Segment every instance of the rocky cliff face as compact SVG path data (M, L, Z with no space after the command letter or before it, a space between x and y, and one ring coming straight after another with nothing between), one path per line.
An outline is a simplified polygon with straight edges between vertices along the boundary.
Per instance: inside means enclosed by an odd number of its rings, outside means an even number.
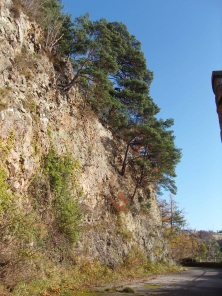
M0 20L0 139L1 166L7 171L7 181L10 185L12 191L20 195L30 197L30 186L37 172L41 170L42 158L48 153L51 144L60 156L69 152L81 164L80 185L84 193L79 201L83 214L80 239L75 246L74 251L90 258L96 258L110 265L114 265L126 257L132 248L137 248L144 251L148 258L152 260L166 260L168 253L162 234L162 228L156 198L151 188L139 189L133 201L129 201L136 185L129 167L124 178L118 174L124 154L124 144L113 137L111 131L101 123L89 106L84 106L84 99L75 87L68 94L63 92L59 89L58 84L64 83L72 77L72 70L67 60L63 58L59 60L54 56L50 58L43 48L43 37L40 27L21 12L17 14L11 7L11 1L1 1Z

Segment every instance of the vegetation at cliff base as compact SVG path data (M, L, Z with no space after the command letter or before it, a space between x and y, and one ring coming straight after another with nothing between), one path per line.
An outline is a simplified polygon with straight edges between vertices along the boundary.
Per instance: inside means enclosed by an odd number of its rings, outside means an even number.
M36 174L29 186L28 194L23 195L15 193L7 181L7 171L4 169L6 160L13 146L14 138L14 132L11 132L9 138L0 141L0 228L1 232L0 239L0 291L3 284L12 290L18 285L20 290L22 285L34 278L41 283L46 282L45 277L51 277L46 273L51 273L55 267L54 262L58 260L64 264L73 260L72 247L79 237L82 215L79 204L79 198L83 195L78 183L80 165L69 153L62 156L58 155L52 146L42 160L42 170ZM31 295L23 290L20 294L14 295ZM39 292L43 292L44 288L40 284ZM47 285L50 286L52 280L47 280Z
M13 296L27 296L31 295L35 296L40 295L52 295L50 296L59 295L83 295L87 292L91 294L93 287L97 287L104 284L111 284L115 285L115 282L125 281L129 279L138 279L138 277L145 277L152 274L163 274L169 272L175 272L179 270L179 268L164 262L155 263L148 260L143 252L134 248L119 265L113 268L103 264L97 259L91 260L87 258L77 257L74 265L70 268L61 267L50 272L49 276L44 279L37 279L27 282L29 283L23 282L19 283L15 288L13 292Z
M32 260L36 258L37 252L36 245L40 235L40 233L36 219L35 213L31 211L26 202L24 197L10 191L10 187L6 180L7 176L6 172L1 165L0 168L0 232L1 230L0 239L0 274L1 282L10 287L16 284L20 281L31 276L32 264ZM24 271L24 266L26 270Z

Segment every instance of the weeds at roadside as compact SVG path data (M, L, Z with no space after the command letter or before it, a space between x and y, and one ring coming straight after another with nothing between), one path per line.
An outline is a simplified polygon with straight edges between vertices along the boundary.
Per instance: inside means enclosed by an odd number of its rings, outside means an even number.
M127 293L135 293L135 292L132 288L128 287L123 288L120 292Z
M26 296L33 295L31 296L44 295L78 295L78 290L80 295L88 295L85 291L90 291L95 286L99 286L103 284L109 284L130 279L139 279L137 278L153 274L162 274L168 272L175 272L179 270L176 266L172 266L166 263L153 263L142 257L138 258L136 257L140 254L134 250L123 263L111 269L107 266L102 264L97 260L87 260L82 257L75 257L75 264L67 269L61 266L51 271L45 279L30 282L29 284L22 283L17 286L13 293L14 296ZM107 292L117 292L115 285L114 287L104 290ZM134 293L129 291L128 287L125 287L125 293ZM139 267L142 262L143 265Z

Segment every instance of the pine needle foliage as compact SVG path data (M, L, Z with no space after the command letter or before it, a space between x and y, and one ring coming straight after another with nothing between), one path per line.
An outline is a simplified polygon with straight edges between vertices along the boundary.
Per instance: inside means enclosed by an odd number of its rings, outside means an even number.
M68 92L72 86L77 85L81 90L88 104L90 104L101 120L110 126L110 127L115 134L126 142L126 151L122 167L121 174L124 176L128 162L128 154L129 150L137 150L137 152L131 160L132 167L136 173L136 187L132 198L136 195L137 188L146 186L151 183L155 186L156 190L159 192L161 187L175 194L176 190L174 178L176 177L175 168L181 157L181 150L176 147L174 143L175 137L170 129L173 124L173 119L164 120L155 118L160 110L149 95L149 88L153 78L153 73L146 67L146 60L142 51L140 42L132 35L128 31L126 26L119 22L109 22L104 19L97 21L91 21L88 14L76 18L70 28L73 33L73 45L70 49L69 54L73 61L74 77L63 89Z

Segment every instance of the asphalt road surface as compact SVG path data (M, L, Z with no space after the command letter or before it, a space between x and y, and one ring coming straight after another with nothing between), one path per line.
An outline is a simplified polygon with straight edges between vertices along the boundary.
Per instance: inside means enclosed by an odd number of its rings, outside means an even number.
M135 296L140 295L146 296L152 295L173 296L206 296L210 295L215 296L222 296L222 269L211 268L195 267L188 267L184 272L178 273L165 275L155 276L149 278L142 283L133 284L129 284L118 288L119 293L112 293L112 295L123 295L121 291L125 287L130 287L136 292L134 293L123 294L129 296L133 295ZM106 295L111 295L110 293L103 293Z
M135 285L130 287L136 291L134 292L140 293L146 295L152 295L189 296L205 296L209 295L216 296L222 296L222 269L208 268L192 267L194 268L187 268L187 270L180 273L158 276L144 283Z

